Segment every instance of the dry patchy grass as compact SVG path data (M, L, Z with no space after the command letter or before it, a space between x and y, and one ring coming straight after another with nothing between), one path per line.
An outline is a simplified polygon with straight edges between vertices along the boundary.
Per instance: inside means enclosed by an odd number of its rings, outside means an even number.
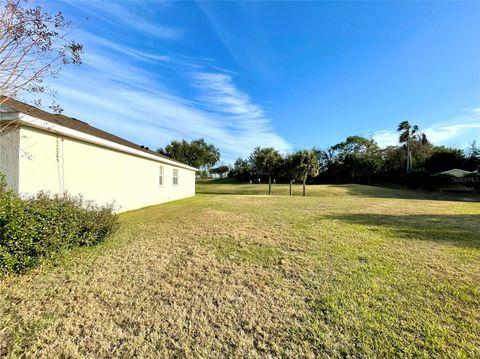
M375 189L376 198L371 197L372 188L319 186L309 188L312 197L242 196L202 195L182 201L146 208L121 215L121 230L107 242L94 248L76 250L26 275L4 278L0 286L0 355L34 357L344 357L396 356L401 357L480 357L480 204L434 200L400 199L409 195L401 191Z

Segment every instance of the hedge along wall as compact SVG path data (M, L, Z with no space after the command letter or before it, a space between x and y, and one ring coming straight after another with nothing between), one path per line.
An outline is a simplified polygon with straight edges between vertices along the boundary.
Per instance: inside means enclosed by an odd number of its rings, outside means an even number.
M63 196L54 196L44 193L40 193L36 196L24 199L7 190L4 177L0 175L0 274L23 272L39 263L44 258L61 250L78 246L90 246L103 241L117 228L117 217L114 213L112 205L100 206L88 202L84 202L81 197Z

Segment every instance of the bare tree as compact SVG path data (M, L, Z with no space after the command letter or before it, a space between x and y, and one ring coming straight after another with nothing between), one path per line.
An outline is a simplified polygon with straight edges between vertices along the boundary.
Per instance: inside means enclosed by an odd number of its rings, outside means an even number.
M71 23L65 19L61 12L51 14L43 8L28 0L0 0L0 96L0 105L4 103L7 98L14 98L25 93L45 93L54 95L54 91L44 84L44 79L57 77L60 68L69 64L80 64L83 45L68 39L71 28ZM56 112L61 112L61 108L53 102L50 108Z

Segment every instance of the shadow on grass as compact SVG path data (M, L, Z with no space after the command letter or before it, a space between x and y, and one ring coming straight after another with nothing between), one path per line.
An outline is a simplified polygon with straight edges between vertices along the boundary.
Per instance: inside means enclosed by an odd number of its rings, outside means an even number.
M220 178L216 179L197 180L196 183L197 184L241 184L243 183L239 180L235 178Z
M220 190L208 191L210 190L197 189L196 192L196 194L204 194L223 195L245 195L252 194L250 195L255 195L258 193L246 193L240 192L242 193L225 190Z
M351 184L349 185L343 185L331 186L346 189L348 195L378 198L407 199L455 201L468 202L480 202L480 195L472 192L459 193L451 192L426 191L410 189L401 189L375 186L365 185Z
M464 202L480 202L480 195L471 192L465 193L451 193L427 191L404 189L355 184L324 184L320 185L307 185L307 197L328 197L354 196L370 198L402 199L425 200L459 201ZM199 194L232 195L268 195L268 184L255 185L255 184L227 183L210 182L197 182L196 191ZM279 196L288 196L289 189L287 184L278 184L272 186L272 195ZM293 188L293 192L294 196L301 196L302 192L302 186L297 184Z
M480 248L480 215L469 214L449 215L397 215L375 214L345 214L341 215L331 215L323 218L333 219L352 224L367 226L369 231L385 234L392 237L398 238L420 240L426 240L438 242L446 242L457 245L467 247Z

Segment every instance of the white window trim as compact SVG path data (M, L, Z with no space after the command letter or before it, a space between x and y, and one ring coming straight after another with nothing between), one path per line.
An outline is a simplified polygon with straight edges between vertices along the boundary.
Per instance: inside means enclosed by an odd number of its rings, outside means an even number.
M164 186L165 178L164 172L165 174L164 166L160 165L159 168L159 172L158 179L159 187L163 187ZM160 181L161 178L161 183Z
M172 175L172 185L174 186L178 186L179 184L179 170L177 168L173 168ZM175 178L176 180L177 183L175 183ZM175 175L176 172L176 177Z

